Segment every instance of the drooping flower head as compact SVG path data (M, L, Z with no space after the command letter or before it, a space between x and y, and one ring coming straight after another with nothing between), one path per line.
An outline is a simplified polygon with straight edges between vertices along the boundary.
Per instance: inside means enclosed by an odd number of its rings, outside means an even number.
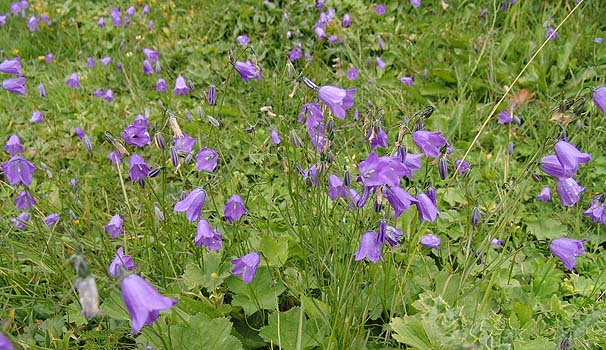
M583 245L584 241L567 238L558 238L553 240L550 244L550 250L553 255L560 259L567 269L572 270L575 268L576 258L582 256L585 251Z
M346 90L335 86L330 86L326 85L328 86L323 86L318 89L318 97L324 104L330 108L332 112L336 117L340 119L344 119L346 115L346 111L353 105L354 101L353 96L357 91L353 89Z
M441 244L441 239L438 237L432 234L428 234L421 237L421 245L428 248L437 250L439 247L440 242Z
M412 205L416 203L417 199L410 195L407 191L403 189L398 186L385 186L383 190L384 195L394 210L394 214L396 218L398 217L406 210Z
M180 201L177 202L174 207L174 211L179 212L186 212L186 217L189 222L194 222L200 218L200 213L204 204L206 193L200 188L195 188Z
M12 217L8 220L13 223L15 228L18 229L23 230L26 228L25 223L29 221L30 216L28 212L22 212L16 217Z
M30 210L36 202L35 200L28 191L25 190L20 192L18 196L14 199L14 203L17 209L20 210Z
M174 300L163 296L155 290L153 286L136 274L130 274L121 281L120 286L122 297L131 321L131 335L138 333L143 326L153 323L159 315L160 311L169 309L178 302Z
M147 61L148 60L150 62L155 62L157 61L159 56L159 52L155 50L147 48L143 48L143 54Z
M604 114L606 115L606 88L604 85L593 90L592 95L592 99L597 108Z
M440 214L437 208L435 198L431 198L427 193L421 192L416 197L417 202L415 204L417 208L420 224L424 221L428 221L433 222L437 217Z
M438 157L440 153L440 149L447 144L446 140L442 137L441 132L432 132L423 130L419 130L414 132L412 137L414 142L421 150L427 157L434 158Z
M6 152L10 155L13 156L19 153L23 153L23 148L20 142L18 135L14 134L8 138L8 139L3 149Z
M581 194L585 188L581 186L571 177L570 178L560 179L556 179L556 190L560 199L561 204L565 206L572 206L576 204L581 198Z
M352 67L347 70L346 75L347 79L351 81L356 80L357 80L358 76L358 70L354 67Z
M384 185L389 185L393 187L399 186L401 176L404 177L408 170L402 162L396 157L391 157L387 156L379 157L374 153L370 153L365 160L360 162L358 168L360 176L360 179L364 185L368 187Z
M149 175L149 170L150 170L148 166L145 162L142 157L136 154L134 154L129 157L129 176L132 181L143 180Z
M381 16L381 15L385 14L386 10L385 6L382 4L377 4L375 10L375 12L377 16Z
M332 174L331 174L328 179L328 195L330 199L334 201L338 198L345 198L347 195L347 188L344 186L342 181L336 175Z
M590 207L582 214L587 217L592 221L597 223L606 224L606 206L601 200L601 196L595 196L592 200Z
M216 230L211 229L209 224L205 219L200 219L197 225L196 235L194 239L195 246L204 245L210 252L220 249L222 246L222 237L220 233Z
M14 185L22 184L25 186L29 186L32 181L32 175L36 168L34 166L31 162L19 156L13 156L5 162L1 164L4 174L9 184Z
M137 267L134 263L132 257L124 254L123 247L119 247L116 252L114 257L108 267L108 274L112 277L119 278L123 271L128 271L132 270Z
M382 261L382 257L380 249L381 245L378 240L378 237L376 233L372 231L367 231L362 235L358 249L354 254L355 261L360 261L366 258L370 261L374 263L381 259Z
M244 47L246 47L250 41L250 38L245 34L241 35L239 35L236 39L239 44Z
M401 78L400 77L400 82L401 82L407 86L409 87L412 86L413 82L413 77L409 76L405 76Z
M31 123L36 124L41 122L44 118L43 114L39 111L38 110L34 110L32 113L30 120Z
M74 72L66 79L65 84L71 88L79 88L80 86L78 75L78 73Z
M49 227L52 227L59 219L59 214L55 213L50 213L52 214L47 215L43 220L45 224Z
M189 89L186 84L185 80L180 74L175 81L175 86L173 90L173 92L176 96L180 95L184 95L188 94L189 90Z
M544 202L547 202L551 200L551 192L549 186L544 186L541 190L539 194L536 196L536 200Z
M22 77L18 77L20 78L14 78L3 80L2 84L2 88L7 91L21 95L23 95L26 93L26 89L24 85L26 82L26 78Z
M198 172L203 170L211 172L215 169L218 159L218 152L206 147L201 149L196 156L195 165Z
M119 214L115 214L110 220L108 224L106 225L104 229L107 234L111 237L109 238L115 238L122 234L123 232L123 220L120 216Z
M342 23L341 23L343 28L348 28L351 24L351 18L349 14L347 13L343 15Z
M225 204L224 209L224 220L231 224L235 221L241 218L246 212L242 199L238 194L233 194L228 200Z
M167 88L167 86L166 81L162 78L158 78L157 82L156 83L156 91L159 92L165 92Z
M240 276L245 284L249 284L255 276L260 260L259 254L255 252L252 252L240 258L231 260L232 266L231 273L236 276Z
M554 147L556 156L560 164L564 174L571 176L577 171L580 163L585 163L591 160L591 156L587 153L580 152L576 147L569 143L565 141L561 140L556 143Z
M233 67L239 74L244 81L248 81L250 79L254 79L261 80L261 71L257 69L257 67L249 61L243 62L237 60Z
M0 63L0 72L13 75L22 76L20 58L16 57L8 60L4 60L4 61Z

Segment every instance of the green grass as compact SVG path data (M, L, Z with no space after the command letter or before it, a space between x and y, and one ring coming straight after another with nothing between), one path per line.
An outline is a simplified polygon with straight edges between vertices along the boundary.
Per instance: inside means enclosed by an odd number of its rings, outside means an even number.
M605 35L600 1L572 1L540 2L519 0L503 13L500 2L451 1L446 10L436 1L426 1L416 10L407 2L386 2L386 15L375 16L374 4L345 0L326 2L338 15L326 28L327 35L338 35L342 45L316 40L313 27L320 15L311 1L279 1L265 6L262 1L149 2L150 15L141 15L143 4L33 1L26 14L46 13L53 23L31 34L20 16L8 18L0 33L3 59L20 56L28 94L21 96L0 90L0 125L7 136L18 133L25 150L23 156L37 167L30 190L36 201L25 230L17 230L9 219L19 214L12 201L23 188L0 180L0 327L17 348L30 349L161 349L553 349L568 341L574 349L606 348L604 305L606 260L603 256L606 229L583 216L594 195L604 194L604 117L591 101L591 88L605 85L606 44L596 44L593 38ZM436 221L420 223L414 206L397 218L385 199L379 212L373 210L376 194L359 210L348 210L347 199L329 200L326 183L329 175L351 174L353 188L360 191L357 166L371 151L365 136L374 123L388 133L388 148L374 150L380 155L393 154L402 123L408 119L402 143L410 153L419 153L409 134L417 121L416 112L430 105L436 110L424 123L424 130L440 131L452 146L447 179L439 179L437 163L422 157L422 168L400 185L414 196L432 185L436 190L440 215ZM106 130L117 138L139 113L147 116L150 137L159 132L171 145L172 135L162 105L175 113L182 130L196 139L193 155L206 146L220 154L215 172L197 172L193 162L173 168L167 149L126 147L161 172L142 187L128 179L128 156L119 169L105 157L115 148L103 137ZM179 302L135 336L130 335L129 317L120 295L120 282L107 275L107 267L119 245L135 260L136 271L163 294ZM317 154L297 117L303 104L318 101L316 94L296 79L305 76L320 86L333 85L356 90L355 103L342 121L324 109L325 120L334 120L329 149ZM581 165L574 178L585 188L580 202L570 208L559 205L554 180L539 170L540 158L551 153L562 131L577 148L592 155L590 163ZM197 186L208 193L201 216L223 235L223 248L213 253L193 244L197 226L172 210L176 202ZM355 262L353 255L364 232L376 229L381 218L404 233L398 247L382 249L383 260ZM88 321L81 315L72 263L75 254L84 258L97 282L101 314ZM550 240L561 237L584 239L586 252L570 272L549 250ZM586 97L585 112L565 127L551 121L552 112L565 98ZM256 277L248 286L230 272L232 260L254 251L262 256ZM508 106L509 96L525 88L535 96L515 111L522 124L498 125L495 115ZM233 194L241 195L248 214L231 225L223 220L223 204ZM229 60L246 61L254 56L262 70L262 79L243 82ZM124 9L134 4L137 12L127 28L114 28L108 16L111 6ZM143 47L160 51L160 74L142 75ZM118 212L124 220L124 235L112 240L103 230L111 217ZM320 164L317 187L309 186L296 171ZM175 96L171 91L178 74L194 85L187 96ZM420 246L420 237L430 232L443 239L438 251ZM287 53L298 43L313 59L289 63ZM455 160L465 156L472 165L467 176L454 176ZM553 201L544 204L533 199L544 185L552 187ZM109 103L91 95L96 88L113 89L114 101ZM73 130L81 127L94 145L88 153ZM63 83L72 72L79 72L81 88L72 90ZM545 43L544 22L559 29L556 40ZM40 220L50 213L60 213L59 225L49 228ZM206 91L211 84L217 87L217 106L207 104ZM481 223L474 228L469 221L474 206L481 210ZM164 94L154 91L157 77L165 78L169 88ZM28 122L33 110L41 110L45 117L39 125ZM357 81L347 81L344 72L352 66L360 70ZM244 49L235 40L239 34L247 34L252 42ZM272 146L268 128L278 131L282 144ZM342 14L351 14L352 27L341 28ZM38 59L51 51L56 58L50 65ZM411 88L398 81L403 76L414 76ZM504 240L502 248L490 247L492 237ZM38 97L37 84L45 85L47 98ZM303 140L303 147L292 145L293 132ZM388 65L381 70L374 64L377 55ZM97 28L97 17L105 16L106 28ZM107 68L98 61L107 55L113 59ZM92 69L85 65L90 55L98 62ZM272 106L273 116L259 111L262 106ZM0 12L8 11L9 2L0 1ZM153 31L146 31L147 20L153 20ZM510 142L515 146L512 156L506 153ZM220 122L218 127L208 121L211 116Z

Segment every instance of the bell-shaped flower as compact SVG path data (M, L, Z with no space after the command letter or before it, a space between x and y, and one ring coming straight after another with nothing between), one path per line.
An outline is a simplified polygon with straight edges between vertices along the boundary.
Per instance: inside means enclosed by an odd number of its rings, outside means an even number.
M129 271L137 267L134 263L132 257L124 254L123 247L119 247L116 252L114 257L110 263L108 267L108 274L112 277L119 278L123 271Z
M188 94L189 90L187 86L184 78L180 75L176 78L175 85L173 92L176 96L180 95L184 95Z
M76 72L74 72L66 79L65 84L71 88L76 88L80 87L80 85L78 75Z
M606 224L606 206L601 200L601 196L593 197L590 207L582 214L587 217L592 221L597 223Z
M18 77L20 78L15 78L7 79L2 81L2 88L7 91L21 95L24 95L26 92L25 84L26 82L26 78L22 77Z
M11 221L14 225L14 227L18 229L23 230L26 228L25 223L29 221L30 216L28 212L22 212L16 217L12 217L8 220Z
M428 221L432 222L436 219L439 214L436 204L435 199L433 199L427 194L421 191L416 198L417 202L415 204L417 207L420 224L424 221Z
M22 76L20 58L16 57L8 60L4 60L4 61L0 63L0 72L13 75Z
M441 242L440 238L432 234L427 234L421 237L421 245L427 248L434 249L438 249Z
M200 217L200 213L204 204L206 193L200 188L195 188L180 201L177 202L174 207L174 211L179 212L185 212L187 220L191 222L197 221Z
M149 166L145 162L142 157L136 154L134 154L129 157L129 176L132 181L142 180L146 178L149 174Z
M233 194L227 201L224 206L224 220L231 224L235 221L241 218L246 212L242 199L238 194Z
M374 263L381 259L382 261L382 257L380 249L381 244L378 240L378 236L375 232L371 231L367 231L362 235L359 246L357 250L354 254L355 261L360 261L366 258L370 261Z
M162 296L152 285L136 274L131 274L122 279L120 286L122 297L130 318L131 324L131 335L138 333L143 326L153 323L159 315L160 311L169 309L178 302L168 297Z
M323 86L318 89L318 97L324 104L330 108L332 112L336 117L340 119L344 119L346 115L346 111L353 105L354 101L353 95L357 92L353 89L346 90L335 86Z
M536 196L536 200L544 202L547 202L551 200L551 192L549 186L544 186L541 190L539 194Z
M8 138L8 139L3 149L6 152L10 155L13 156L19 153L23 153L23 148L20 142L18 135L14 134Z
M255 276L260 260L259 254L255 252L252 252L240 258L231 260L232 265L231 273L236 276L240 276L245 284L249 284Z
M556 143L554 147L556 156L565 174L570 174L570 176L576 172L580 163L585 163L591 160L591 156L587 153L580 152L576 147L569 143L565 141L561 140Z
M0 333L0 349L7 350L13 350L15 349L8 338L2 333Z
M557 179L556 184L556 190L560 199L561 204L565 206L572 206L576 204L580 200L581 194L585 188L579 185L572 177L568 178L562 179Z
M123 232L123 219L119 216L121 215L117 214L113 216L112 217L109 222L104 228L105 232L109 234L110 238L115 238L122 234Z
M216 230L211 229L209 224L205 219L200 219L197 225L196 235L194 239L195 246L204 245L210 252L220 249L222 246L222 237L220 233Z
M206 170L204 171L212 172L215 168L217 164L218 158L218 152L206 147L201 149L196 156L195 164L197 171L201 171Z
M585 251L583 245L584 241L567 238L558 238L553 240L550 244L550 250L553 255L560 259L567 269L572 270L575 268L576 258L582 256Z
M4 174L9 184L14 185L22 184L25 186L29 186L32 181L32 176L36 168L34 166L31 162L19 156L13 156L1 164Z
M398 186L385 186L383 190L384 195L394 210L395 217L398 217L413 204L414 204L418 201L406 191Z
M250 79L254 79L261 80L261 71L253 64L249 61L244 62L238 61L234 64L234 68L238 73L244 81L248 81Z
M606 88L604 85L593 90L592 97L592 99L597 108L604 114L606 114Z
M18 196L14 199L14 203L17 209L20 210L30 210L36 202L29 192L25 190L20 192Z
M423 130L419 130L414 132L412 137L414 142L419 148L427 157L434 158L438 157L440 153L440 149L447 144L446 140L442 137L441 132L432 132Z
M342 181L336 176L337 175L331 174L328 179L328 195L330 199L334 201L338 198L343 198L347 196L347 188L344 186Z

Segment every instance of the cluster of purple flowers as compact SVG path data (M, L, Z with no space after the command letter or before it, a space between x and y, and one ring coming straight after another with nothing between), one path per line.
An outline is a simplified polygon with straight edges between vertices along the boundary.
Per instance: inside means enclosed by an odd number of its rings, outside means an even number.
M15 78L6 79L2 81L2 88L7 91L22 95L26 94L25 82L26 84L26 78L22 76L20 57L15 57L15 58L8 60L3 61L0 65L0 72L7 74L14 75L18 76Z
M579 164L588 162L592 158L589 154L581 152L574 146L566 141L562 140L556 143L554 147L555 151L555 155L549 155L542 158L540 167L542 171L556 179L556 190L560 199L561 204L565 206L572 206L580 200L581 194L584 189L572 177L578 169Z

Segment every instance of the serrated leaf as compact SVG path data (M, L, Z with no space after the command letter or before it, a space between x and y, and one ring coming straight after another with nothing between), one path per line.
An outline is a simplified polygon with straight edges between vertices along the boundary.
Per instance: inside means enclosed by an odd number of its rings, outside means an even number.
M566 226L555 220L551 218L543 218L539 219L535 217L530 217L524 220L529 231L539 240L548 240L557 238L565 236L567 232Z
M323 330L314 322L306 319L304 312L300 307L295 307L285 312L275 312L270 316L268 325L262 328L259 334L265 340L279 346L282 350L310 349L320 345L324 337ZM300 347L296 346L300 341Z
M280 267L285 263L288 258L288 236L280 236L274 237L264 236L261 240L259 250L267 260L269 266Z
M204 254L204 267L202 268L194 264L187 265L182 276L184 283L191 289L201 286L210 291L214 290L223 283L224 279L230 276L227 265L221 263L221 254L217 252L212 252Z
M243 283L241 279L234 277L227 279L226 282L228 289L234 293L232 305L237 306L241 306L246 314L250 315L260 310L269 310L276 309L278 305L278 296L282 294L286 289L282 283L273 279L270 270L266 267L257 269L255 278L247 285Z
M409 316L405 316L401 318L393 318L390 324L391 329L394 331L393 336L397 341L417 349L431 349L432 347L430 340L428 338L422 323L418 320Z

